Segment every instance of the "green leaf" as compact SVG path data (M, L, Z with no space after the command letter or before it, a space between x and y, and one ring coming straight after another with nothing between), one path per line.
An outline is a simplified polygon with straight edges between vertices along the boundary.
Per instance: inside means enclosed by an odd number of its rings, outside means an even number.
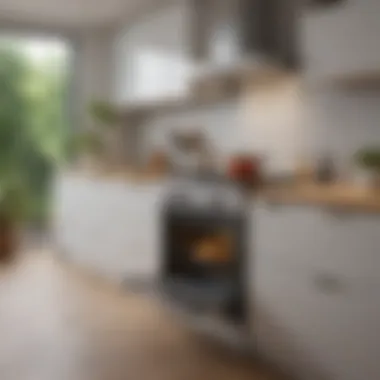
M116 107L109 103L104 101L94 101L89 105L89 110L90 114L94 120L103 126L111 127L116 125L119 121L120 117Z
M355 158L359 165L365 168L372 170L380 171L380 147L379 147L373 146L375 147L370 147L364 148L360 150L356 153Z

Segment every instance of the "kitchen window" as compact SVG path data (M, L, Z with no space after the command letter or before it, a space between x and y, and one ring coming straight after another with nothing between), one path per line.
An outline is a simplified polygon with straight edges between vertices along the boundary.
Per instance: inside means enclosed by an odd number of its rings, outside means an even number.
M135 100L149 100L165 96L179 96L185 93L190 72L190 65L183 57L173 52L142 47L136 50L132 60L131 90L131 97Z

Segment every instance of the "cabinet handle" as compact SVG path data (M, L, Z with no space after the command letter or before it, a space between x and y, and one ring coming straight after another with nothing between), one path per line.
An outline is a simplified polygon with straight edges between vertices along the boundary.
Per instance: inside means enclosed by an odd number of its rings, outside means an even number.
M331 274L317 274L314 278L314 286L320 291L326 294L334 294L338 293L342 291L344 287L344 282L335 275Z

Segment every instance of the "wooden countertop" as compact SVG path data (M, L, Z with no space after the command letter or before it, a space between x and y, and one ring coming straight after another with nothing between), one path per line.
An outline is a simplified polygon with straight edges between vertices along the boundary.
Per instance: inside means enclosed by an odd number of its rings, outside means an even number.
M279 204L308 205L318 206L336 209L343 211L355 211L376 212L380 213L380 190L378 191L343 183L330 185L323 185L312 183L304 183L306 184L291 185L274 187L270 187L262 191L261 198L269 202Z
M274 204L314 206L329 208L341 211L369 212L380 213L380 191L373 190L347 183L339 183L331 185L322 185L314 183L301 183L299 184L277 185L268 186L259 191L259 198L265 201ZM168 176L161 173L153 173L134 171L115 171L111 170L106 172L94 171L80 171L69 171L68 174L71 175L103 180L108 181L120 180L133 184L156 184L165 180Z
M98 180L111 181L124 181L129 183L138 184L152 184L159 183L165 180L170 175L161 173L146 172L135 170L82 170L70 170L65 172L68 176L81 177Z

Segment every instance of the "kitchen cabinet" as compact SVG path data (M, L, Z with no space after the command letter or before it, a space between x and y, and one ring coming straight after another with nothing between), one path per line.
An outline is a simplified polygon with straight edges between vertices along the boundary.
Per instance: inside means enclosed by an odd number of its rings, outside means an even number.
M130 276L139 278L144 277L150 279L157 275L159 263L159 227L160 203L163 187L158 184L135 184L122 179L97 179L80 176L64 175L58 180L55 193L54 232L56 243L68 260L88 268L100 274L113 280L120 281Z
M302 378L313 379L354 380L362 378L374 379L380 377L380 365L377 358L380 347L380 277L378 269L380 265L380 228L379 217L362 214L337 214L313 207L280 206L276 207L264 203L256 205L254 212L254 251L250 272L253 308L252 330L258 351Z
M380 348L380 214L341 213L314 206L273 205L253 198L251 210L252 219L250 235L252 248L247 269L249 282L249 294L252 306L251 324L252 340L259 354L267 356L270 361L307 380L351 380L380 378L380 363L378 359ZM111 279L121 281L129 276L150 279L158 274L160 262L159 248L160 244L159 223L161 202L166 183L134 183L124 179L107 179L65 174L58 179L55 194L55 206L54 229L56 242L68 259Z
M191 61L188 56L187 46L188 32L188 10L185 3L169 4L145 15L131 23L124 29L119 31L115 39L116 89L116 99L121 103L137 103L157 100L163 97L173 97L185 95L187 91L188 79L191 69Z
M305 70L307 75L312 78L331 77L350 74L354 75L369 72L378 71L380 60L380 51L378 47L378 37L380 33L380 24L378 20L380 9L380 2L376 0L345 0L334 5L315 10L306 9L301 16L301 47Z

